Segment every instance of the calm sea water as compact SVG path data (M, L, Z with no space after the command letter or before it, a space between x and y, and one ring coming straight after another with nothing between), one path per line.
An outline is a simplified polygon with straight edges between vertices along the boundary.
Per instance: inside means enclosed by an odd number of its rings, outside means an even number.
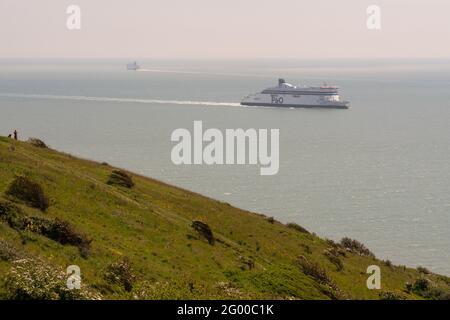
M363 242L381 258L388 258L395 263L413 266L424 265L436 272L450 274L450 61L252 61L139 61L145 69L138 72L126 71L123 65L129 61L4 61L0 62L0 133L6 135L17 127L22 138L40 137L54 148L83 157L108 162L230 203L236 206L270 215L284 222L296 222L324 237L335 239L350 236ZM280 128L280 172L274 176L260 176L258 166L174 166L170 159L172 131L177 128L192 129L194 120L202 120L205 128ZM340 85L343 97L351 101L351 110L248 108L238 106L241 97L275 84L279 76L293 83L320 84L324 81Z

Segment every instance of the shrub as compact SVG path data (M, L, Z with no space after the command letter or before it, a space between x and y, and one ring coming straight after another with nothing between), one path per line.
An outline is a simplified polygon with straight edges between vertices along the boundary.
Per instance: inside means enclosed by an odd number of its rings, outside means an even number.
M429 289L431 284L429 280L425 278L418 278L420 279L416 279L412 286L412 291L416 292L421 292L425 291Z
M26 230L40 234L50 239L58 242L64 245L68 244L78 247L81 255L86 257L89 251L91 242L87 237L82 234L77 232L68 222L61 220L57 218L53 220L40 217L28 216L23 213L19 207L7 201L0 201L0 219L6 222L12 228L16 230Z
M42 188L38 183L34 182L29 179L25 177L20 176L16 177L9 187L6 193L11 196L23 201L32 207L37 208L43 211L47 209L49 205L49 201L44 192Z
M316 282L323 285L327 287L332 290L328 294L334 299L345 298L345 295L340 289L337 285L328 275L325 269L321 267L318 263L310 262L305 256L300 256L297 262L304 274L309 276L313 278Z
M336 252L340 255L344 257L347 257L347 253L345 249L342 249L342 247L339 247L335 248Z
M334 240L326 238L325 240L328 245L332 247L336 248L340 247L340 244L336 243Z
M239 256L239 260L241 263L241 269L244 270L246 269L251 270L255 267L255 263L252 257Z
M269 223L274 224L276 221L274 217L269 217L266 219Z
M331 247L331 248L325 250L324 253L328 260L336 266L337 271L342 271L344 268L343 262L341 261L339 257L339 253L335 248Z
M296 223L295 223L292 222L287 224L287 227L295 230L302 233L310 234L310 232L301 226Z
M21 258L21 254L19 254L18 250L14 247L8 242L3 240L0 240L0 261L13 261Z
M208 224L198 220L194 220L191 225L191 227L195 230L202 236L207 240L210 245L214 245L215 240L211 229Z
M305 253L310 254L312 254L312 251L310 246L306 244L301 244L302 248L304 249Z
M134 185L134 183L131 176L127 173L123 171L119 170L113 170L111 174L108 181L107 180L107 184L112 185L116 185L121 186L127 188L132 188Z
M426 268L421 266L418 266L417 269L417 271L423 274L426 274L427 275L432 273Z
M325 269L322 268L319 264L311 262L308 261L305 257L301 256L298 260L298 262L303 271L306 275L310 276L316 280L320 283L325 284L327 284L331 282L331 280L328 276Z
M333 250L334 253L336 253L336 257L338 255L344 256L342 257L347 257L347 252L343 246L341 244L337 243L331 239L325 239L326 243L330 246L329 250Z
M48 147L42 140L35 138L29 138L27 142L32 145L39 148L48 148Z
M425 297L429 299L438 300L450 300L450 290L445 290L441 288L432 288L426 293Z
M6 299L15 300L64 300L87 299L101 299L100 295L85 288L70 290L67 286L67 275L60 269L46 264L39 260L27 259L23 259L14 262L10 272L6 277L5 283L6 285Z
M74 229L68 222L61 220L57 218L53 220L37 217L25 217L24 220L24 229L34 232L38 233L48 238L58 242L65 246L67 244L75 246L79 249L81 255L86 257L89 251L90 247L91 240L88 239L83 235L74 230Z
M380 300L406 300L406 298L402 295L398 293L391 291L381 291L379 294Z
M413 284L407 283L406 286L408 291L411 292L411 291L418 295L423 297L427 299L440 300L450 300L450 289L447 287L446 289L438 287L429 280L425 278L418 278Z
M121 260L110 264L106 269L104 277L108 281L115 284L122 286L124 290L128 292L132 291L134 283L136 278L133 273L131 264L128 258L125 257Z
M23 224L22 219L23 214L20 208L8 201L6 201L0 200L0 219L4 221L12 228L17 230L22 228Z
M375 255L367 248L360 242L356 240L348 238L349 237L345 237L341 240L340 244L345 248L356 254L363 256L375 257Z
M412 291L413 287L412 283L408 282L405 283L406 292L410 293Z
M393 265L391 261L389 260L385 260L384 263L386 266L392 269L393 267Z

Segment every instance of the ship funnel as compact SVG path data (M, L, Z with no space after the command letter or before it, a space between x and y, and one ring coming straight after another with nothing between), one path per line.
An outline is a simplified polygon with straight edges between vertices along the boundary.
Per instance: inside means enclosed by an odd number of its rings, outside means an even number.
M285 83L285 80L281 78L279 78L278 81L279 86L283 86L281 85Z

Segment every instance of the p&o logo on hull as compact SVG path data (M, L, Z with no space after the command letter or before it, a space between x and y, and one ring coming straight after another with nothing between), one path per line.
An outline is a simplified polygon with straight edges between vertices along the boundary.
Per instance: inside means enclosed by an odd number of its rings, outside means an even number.
M283 97L279 97L276 95L271 95L271 103L274 104L283 104L284 100Z

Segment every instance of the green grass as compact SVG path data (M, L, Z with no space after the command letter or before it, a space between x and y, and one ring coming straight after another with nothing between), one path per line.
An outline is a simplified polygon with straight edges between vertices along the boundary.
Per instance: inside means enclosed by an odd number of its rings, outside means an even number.
M322 253L331 246L328 242L313 235L301 232L277 222L269 223L267 217L233 207L225 203L131 173L135 187L129 188L106 184L114 168L107 165L81 159L49 149L35 147L30 144L0 137L0 199L14 202L26 215L59 219L69 222L75 230L92 240L88 257L82 257L77 247L61 244L30 230L14 230L0 220L0 240L6 241L18 251L31 258L39 257L46 263L64 270L70 265L80 265L83 286L102 295L104 299L159 298L184 298L189 299L206 298L309 299L329 299L335 296L332 289L303 273L297 262L300 256L319 264L338 287L342 294L339 298L356 299L378 299L380 290L367 290L366 281L368 276L365 272L369 265L376 264L382 268L382 290L398 293L409 299L418 299L422 297L405 291L405 283L411 283L422 276L416 269L395 266L390 268L376 258L359 256L348 252L340 258L345 268L341 271ZM4 194L16 176L25 176L41 185L50 202L49 208L43 212ZM104 273L110 265L126 257L129 261L136 279L133 291L128 292L105 279ZM201 220L209 225L216 240L212 246L190 226L193 220ZM9 293L5 283L14 262L0 260L0 299ZM450 291L449 278L431 274L426 276L435 286ZM255 266L247 269L241 261L251 259Z

